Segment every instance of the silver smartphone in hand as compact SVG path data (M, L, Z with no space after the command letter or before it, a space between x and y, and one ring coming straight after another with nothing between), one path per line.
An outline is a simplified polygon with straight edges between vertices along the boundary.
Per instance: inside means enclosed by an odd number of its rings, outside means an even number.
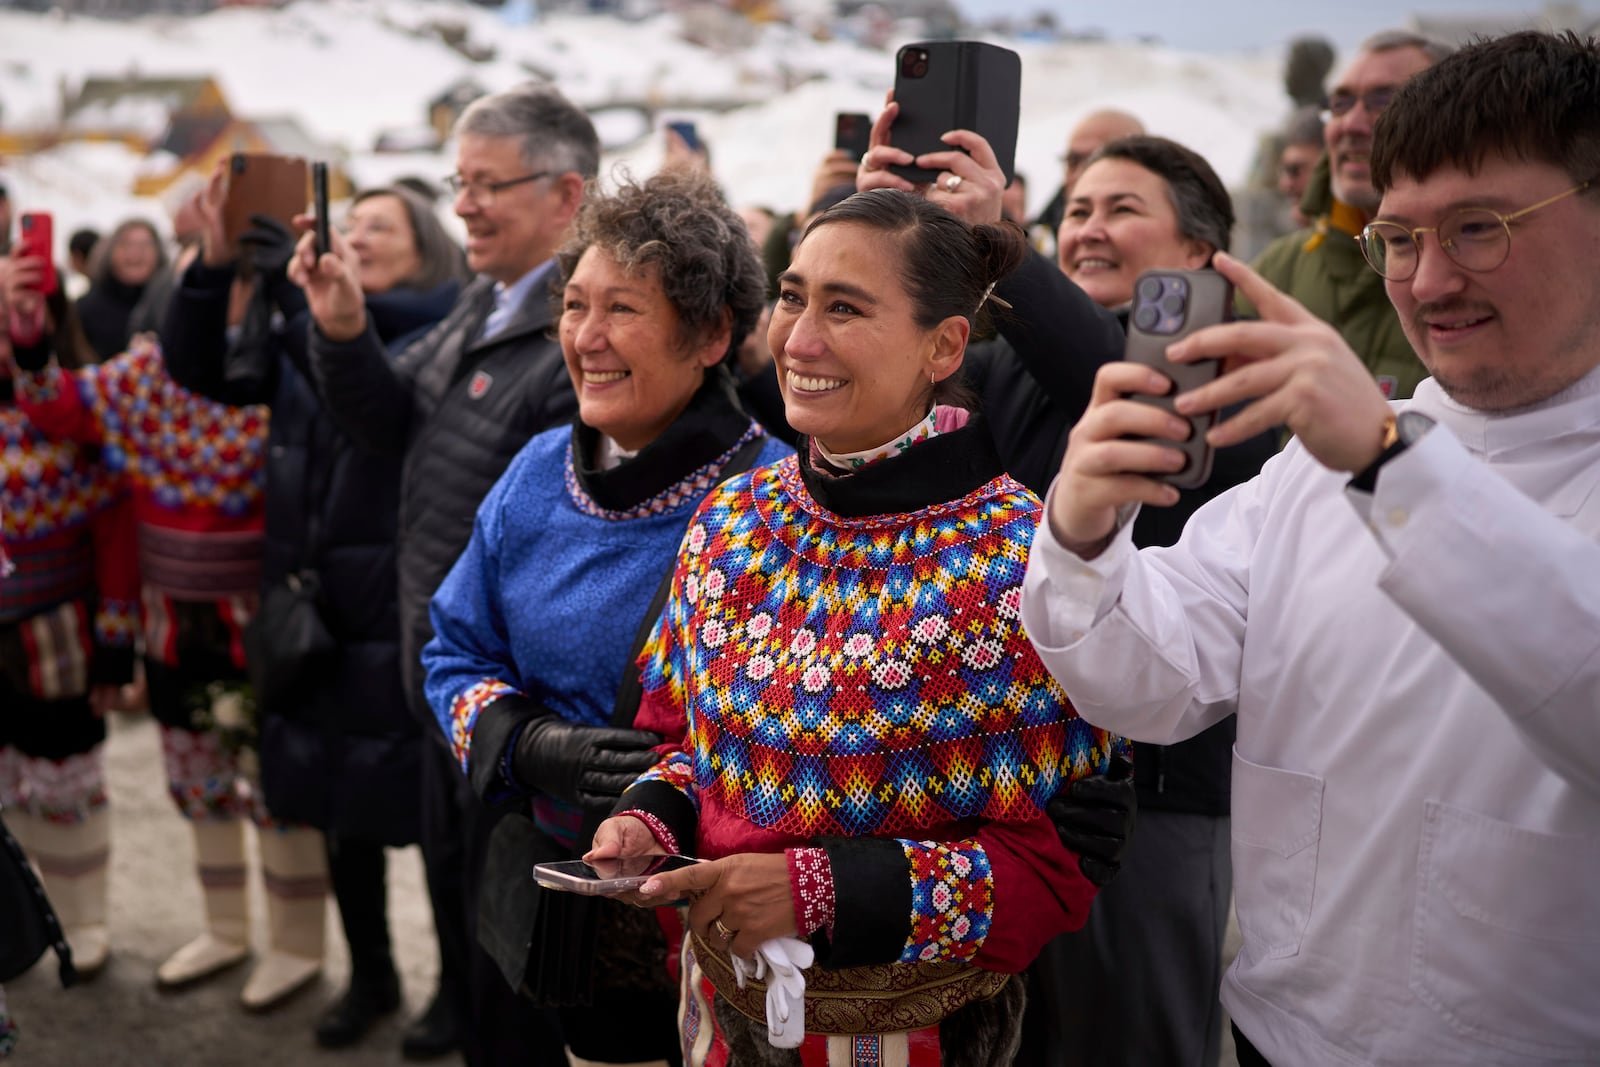
M587 895L606 896L632 891L640 887L654 875L695 865L702 861L690 857L652 855L613 859L598 860L593 864L580 860L543 863L533 866L533 879L544 888Z

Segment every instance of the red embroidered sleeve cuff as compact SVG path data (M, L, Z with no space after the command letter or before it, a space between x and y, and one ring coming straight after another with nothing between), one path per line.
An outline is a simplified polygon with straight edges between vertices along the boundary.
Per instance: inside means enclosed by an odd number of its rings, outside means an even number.
M657 843L670 854L675 855L682 854L676 837L666 823L652 813L638 809L629 809L615 814L630 816L644 823Z
M834 884L831 864L827 852L821 848L790 848L786 852L794 909L799 935L804 939L819 930L826 930L831 935L835 910Z

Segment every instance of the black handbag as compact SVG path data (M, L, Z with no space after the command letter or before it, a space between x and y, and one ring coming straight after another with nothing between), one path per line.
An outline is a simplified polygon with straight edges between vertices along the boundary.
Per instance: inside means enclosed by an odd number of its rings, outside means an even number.
M312 462L315 427L307 446L307 461L301 514L306 516L306 534L300 555L301 565L264 589L257 612L246 627L243 636L248 667L259 707L277 712L292 711L298 695L321 680L339 648L322 612L322 579L315 566L321 551L322 532L319 506L326 496L329 464Z
M76 983L77 976L63 931L39 881L19 844L0 819L0 984L15 978L31 968L47 949L54 948L59 960L59 978L64 987Z
M248 665L260 705L276 708L318 677L337 649L336 641L324 621L319 603L321 584L316 572L308 569L290 574L264 591L258 610L245 629L244 638Z

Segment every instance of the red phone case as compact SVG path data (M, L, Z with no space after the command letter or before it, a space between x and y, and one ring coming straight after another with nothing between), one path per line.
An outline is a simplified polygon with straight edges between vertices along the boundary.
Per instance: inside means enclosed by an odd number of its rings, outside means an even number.
M42 257L45 265L45 273L37 290L47 296L55 293L58 283L53 256L53 217L47 212L25 212L18 217L19 235L15 252L19 256L24 255Z

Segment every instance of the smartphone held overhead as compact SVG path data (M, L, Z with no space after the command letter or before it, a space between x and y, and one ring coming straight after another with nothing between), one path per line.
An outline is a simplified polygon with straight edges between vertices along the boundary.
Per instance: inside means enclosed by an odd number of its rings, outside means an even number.
M951 130L966 129L981 135L989 143L1008 183L1013 177L1020 111L1021 59L1016 52L995 45L973 41L928 41L904 45L897 54L894 99L899 109L890 131L890 145L917 156L951 149L941 138ZM939 172L909 164L890 166L890 171L913 182L932 182Z
M1158 270L1145 272L1136 280L1127 331L1125 359L1157 370L1174 384L1166 395L1135 394L1131 399L1172 411L1175 397L1214 380L1221 371L1220 359L1178 363L1167 360L1166 349L1199 330L1232 318L1233 294L1231 284L1218 273L1208 270ZM1179 471L1153 476L1179 489L1198 488L1210 478L1214 451L1204 438L1216 421L1216 411L1189 416L1190 434L1182 443L1163 440L1158 443L1183 451L1187 462Z
M236 153L230 158L228 184L223 209L224 232L229 246L236 249L240 236L251 226L250 217L257 214L273 217L286 228L291 228L294 216L304 213L309 199L309 169L305 158L251 153Z
M44 296L55 293L58 283L53 256L53 216L45 212L23 212L18 219L19 236L13 251L14 256L39 257L43 263L43 271L38 282L33 288Z
M330 232L328 197L328 166L326 162L316 161L311 164L311 171L313 195L313 208L316 251L319 256L332 250Z

